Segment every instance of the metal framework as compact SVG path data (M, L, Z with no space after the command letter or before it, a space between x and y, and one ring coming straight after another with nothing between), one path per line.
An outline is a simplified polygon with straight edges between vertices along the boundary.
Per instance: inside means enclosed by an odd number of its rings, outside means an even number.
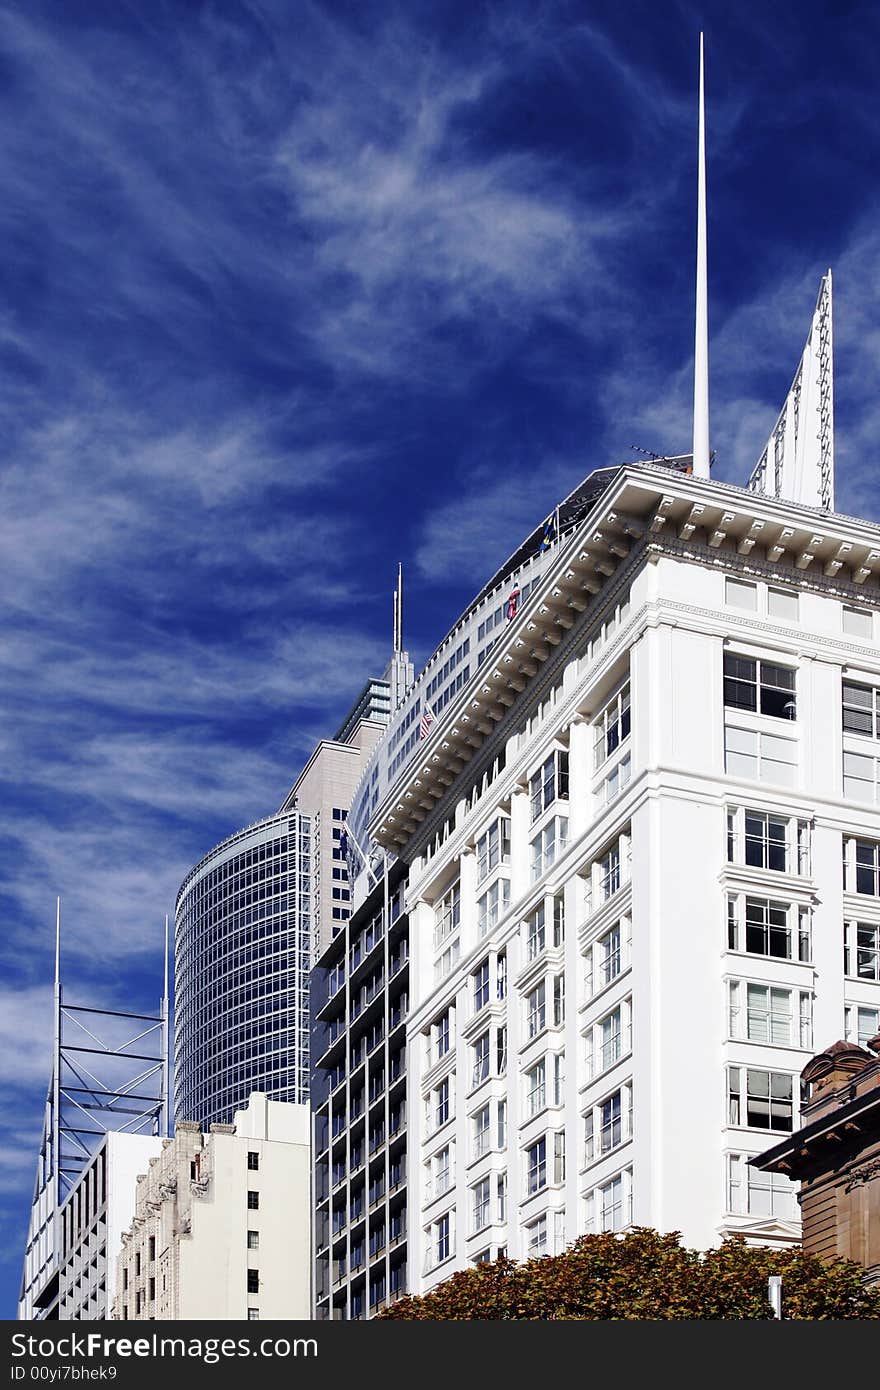
M110 1132L167 1136L169 1115L169 1076L168 917L165 921L163 994L157 1014L144 1014L66 1002L61 975L60 897L56 905L53 1063L45 1111L21 1290L20 1317L53 1317L58 1294L58 1213L105 1136Z

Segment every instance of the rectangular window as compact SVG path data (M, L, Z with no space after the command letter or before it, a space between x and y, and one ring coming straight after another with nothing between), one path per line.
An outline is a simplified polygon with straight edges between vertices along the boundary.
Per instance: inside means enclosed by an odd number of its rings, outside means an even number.
M727 707L755 712L777 718L791 720L796 719L795 670L762 660L744 657L730 652L724 654L724 702Z
M615 1063L622 1054L622 1016L620 1007L618 1007L599 1022L599 1031L600 1043L599 1048L600 1070L604 1071Z
M877 880L880 876L880 846L876 842L864 840L855 840L855 858L856 874L855 891L860 894L880 896L880 885Z
M258 1231L252 1230L248 1230L247 1235L247 1248L250 1249L255 1250L259 1248L259 1235Z
M532 961L544 951L546 943L545 920L545 905L543 900L528 919L527 924L526 952L528 961Z
M812 1003L809 993L752 982L731 981L729 986L730 1006L730 1035L761 1043L771 1043L779 1046L807 1048L811 1046L811 1025Z
M846 1007L846 1039L864 1048L880 1033L880 1007L860 1006L853 1005Z
M526 1149L526 1188L527 1194L532 1195L547 1186L546 1137L542 1137Z
M793 1079L790 1074L773 1072L749 1067L729 1066L728 1072L729 1124L786 1133L792 1132L794 1121L793 1092Z
M474 1159L482 1157L489 1151L491 1144L491 1125L490 1106L487 1104L473 1115L473 1153Z
M247 1158L247 1168L251 1171L259 1170L259 1153L256 1151L248 1151Z
M617 750L630 734L631 728L630 687L628 682L608 704L595 721L593 728L594 758L594 769L598 769L609 756Z
M546 991L545 984L543 981L526 996L526 1010L527 1038L531 1039L538 1035L546 1026Z
M259 1193L250 1189L247 1193L247 1206L249 1210L255 1210L259 1209Z
M788 820L784 818L763 812L746 810L744 814L744 848L746 865L785 872L787 865Z
M450 1238L451 1234L450 1223L450 1217L447 1212L434 1225L435 1234L434 1249L435 1263L439 1264L449 1258L450 1252Z
M785 1174L764 1172L749 1165L747 1155L731 1154L727 1156L728 1168L728 1210L736 1214L745 1214L762 1217L774 1217L786 1220L796 1220L799 1214L795 1186Z
M725 768L728 775L788 786L795 784L798 759L797 744L794 740L729 725L725 727Z
M880 736L880 691L865 685L844 681L842 685L842 725L844 732L850 733L874 739Z
M845 935L845 975L874 982L880 980L880 925L856 922L847 924Z
M540 769L530 778L530 797L531 821L534 822L555 800L568 798L568 752L563 750L556 750L545 760Z
M767 605L768 615L789 622L799 622L799 596L797 592L784 589L767 588Z
M510 822L508 817L500 817L490 827L487 832L477 840L476 847L478 870L478 883L482 883L485 879L499 864L510 862Z
M727 605L732 606L748 611L757 612L757 584L726 578L725 583L725 596Z
M259 1270L249 1268L247 1271L247 1293L259 1293Z
M507 1173L505 1171L496 1175L496 1183L497 1213L499 1222L503 1222L506 1220L507 1206Z
M472 975L473 1005L475 1013L482 1009L489 1001L489 962L486 958Z
M621 885L620 860L620 853L619 844L615 844L599 861L599 885L600 899L603 903L618 891Z
M449 1078L444 1078L434 1092L435 1103L434 1108L434 1123L436 1129L446 1123L450 1117L450 1093Z
M539 1217L525 1228L527 1240L527 1255L529 1259L540 1258L548 1253L548 1223L546 1214Z
M809 908L748 896L744 899L732 896L728 900L728 949L768 957L805 962L810 961L811 941Z
M260 1320L259 1308L249 1307L247 1311L247 1320Z
M489 1224L490 1218L490 1179L486 1177L476 1184L472 1190L473 1232L479 1231Z
M546 1107L546 1072L545 1061L543 1058L525 1073L526 1089L526 1117L530 1119Z
M504 912L509 904L510 884L508 878L498 878L478 900L477 905L477 917L478 937L483 938L497 925L499 918Z
M622 1141L622 1093L618 1090L601 1103L599 1107L599 1148L600 1154L604 1154L619 1146Z
M490 1035L488 1030L477 1039L472 1048L472 1087L476 1087L489 1078L490 1072Z
M150 1262L155 1261L156 1247L156 1243L155 1236L150 1236L148 1239L148 1258Z
M563 974L559 974L552 977L553 985L553 1026L558 1027L563 1026L565 1019L565 978Z
M435 905L434 945L436 950L459 930L460 922L460 882L456 881L446 892Z
M843 750L843 794L846 799L876 805L880 797L878 790L880 783L880 760L872 756Z
M869 611L844 605L842 605L842 628L845 633L864 639L871 640L873 633L873 614Z
M536 882L554 864L564 849L567 842L568 828L567 819L558 817L551 820L530 843L531 869L531 881Z
M448 1053L450 1046L450 1012L448 1008L435 1022L432 1027L434 1053L435 1059L439 1060Z
M604 1232L616 1232L621 1231L625 1223L624 1218L624 1186L623 1175L618 1175L600 1188L598 1193L599 1201L600 1230Z

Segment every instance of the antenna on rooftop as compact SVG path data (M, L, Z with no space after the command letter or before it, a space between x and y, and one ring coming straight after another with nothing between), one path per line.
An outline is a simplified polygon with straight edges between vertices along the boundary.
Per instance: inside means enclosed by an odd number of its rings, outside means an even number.
M707 245L706 220L706 175L703 35L701 31L700 43L697 240L694 376L693 425L693 472L696 477L710 478L709 429Z

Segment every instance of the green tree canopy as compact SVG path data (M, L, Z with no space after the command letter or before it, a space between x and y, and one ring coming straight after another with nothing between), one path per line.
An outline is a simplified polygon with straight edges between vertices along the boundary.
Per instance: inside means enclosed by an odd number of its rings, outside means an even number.
M725 1240L720 1246L704 1253L683 1249L678 1232L662 1235L650 1228L638 1228L621 1237L609 1233L582 1237L563 1253L520 1263L505 1258L460 1271L426 1295L402 1298L379 1314L385 1319L442 1320L733 1319L764 1319L772 1317L767 1295L769 1275L781 1275L783 1282L783 1316L792 1319L880 1318L880 1291L866 1288L861 1267L848 1260L823 1261L798 1249L780 1250L747 1246L741 1237Z

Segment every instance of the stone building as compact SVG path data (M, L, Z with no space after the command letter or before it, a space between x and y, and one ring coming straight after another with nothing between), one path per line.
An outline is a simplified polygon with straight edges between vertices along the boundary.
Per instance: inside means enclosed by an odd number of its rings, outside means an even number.
M310 1316L309 1241L310 1199L309 1111L307 1107L272 1101L254 1092L245 1111L237 1111L233 1125L212 1124L207 1134L195 1122L178 1122L174 1139L165 1140L159 1157L151 1159L148 1172L138 1177L134 1220L124 1235L116 1269L116 1294L112 1316L121 1320L208 1320L301 1319Z
M880 1034L868 1042L875 1056L854 1044L838 1041L810 1060L801 1075L807 1098L800 1109L804 1125L783 1141L751 1161L754 1168L802 1183L799 1195L803 1228L803 1245L806 1251L828 1258L844 1256L864 1265L868 1282L880 1282Z

